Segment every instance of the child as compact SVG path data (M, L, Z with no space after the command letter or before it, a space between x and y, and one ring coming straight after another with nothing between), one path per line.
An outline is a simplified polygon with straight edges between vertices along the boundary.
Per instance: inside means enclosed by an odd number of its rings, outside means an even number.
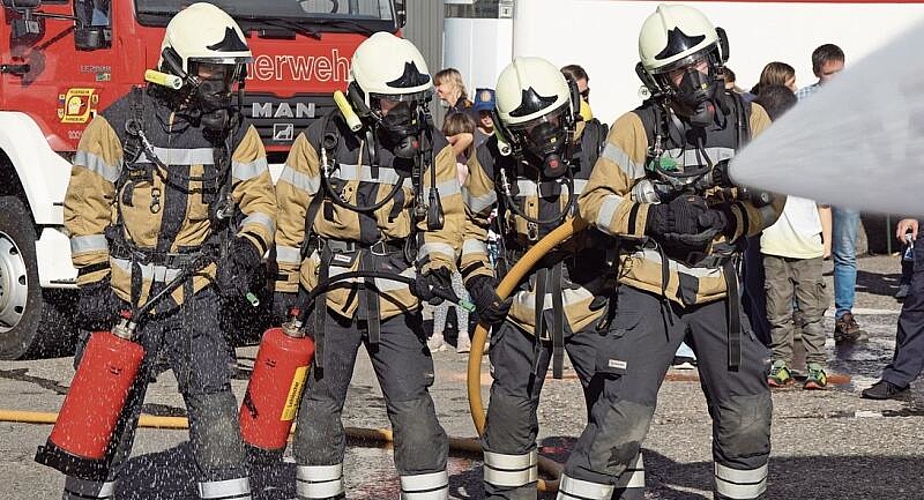
M770 387L782 387L795 383L789 368L792 362L794 341L793 306L794 296L803 315L802 340L805 349L808 374L803 389L824 389L827 385L824 348L825 336L823 321L827 300L822 272L822 264L826 250L825 242L831 238L823 238L822 219L830 213L830 208L817 206L812 200L789 196L782 214L776 223L764 230L760 243L764 261L766 288L767 313L771 329L772 367L768 380ZM775 119L797 102L794 93L784 86L767 85L755 102L764 106L771 118Z

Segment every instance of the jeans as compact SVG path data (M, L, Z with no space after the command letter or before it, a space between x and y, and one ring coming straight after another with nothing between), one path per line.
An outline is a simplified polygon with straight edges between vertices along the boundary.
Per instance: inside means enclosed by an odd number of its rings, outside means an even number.
M832 250L834 265L835 318L839 319L852 310L855 299L856 276L857 272L856 259L856 245L860 218L860 212L850 209L833 207Z

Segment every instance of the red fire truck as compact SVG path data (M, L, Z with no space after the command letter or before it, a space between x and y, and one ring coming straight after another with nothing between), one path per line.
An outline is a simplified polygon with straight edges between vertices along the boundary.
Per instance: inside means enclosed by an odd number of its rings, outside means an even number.
M73 295L56 289L74 288L76 272L71 265L69 242L63 227L63 201L70 173L70 161L83 130L94 114L143 81L144 70L157 65L164 28L173 14L195 0L0 0L0 360L19 357L40 343L38 332L71 331L56 297ZM331 93L346 86L352 52L371 32L379 31L397 32L405 22L404 0L209 0L233 15L247 35L255 60L249 68L244 114L252 117L270 154L270 163L279 164L299 130L334 106Z

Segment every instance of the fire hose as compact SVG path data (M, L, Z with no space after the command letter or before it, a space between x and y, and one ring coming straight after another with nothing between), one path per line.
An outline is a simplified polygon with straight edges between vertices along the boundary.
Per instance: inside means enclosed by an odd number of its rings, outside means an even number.
M586 227L587 223L579 218L571 218L539 241L513 266L499 285L497 291L498 296L503 299L510 295L516 286L542 257L562 242ZM467 377L469 404L472 419L479 436L483 436L485 424L485 413L480 386L482 358L487 337L487 329L484 324L479 324L474 333L468 362ZM59 413L0 409L0 421L39 424L55 424ZM164 429L188 429L188 418L141 415L137 427ZM540 456L538 466L547 474L555 478L551 480L539 479L537 488L541 491L552 492L557 491L562 468L560 464L549 458ZM388 443L393 442L392 430L346 427L347 437L355 439L376 441ZM479 439L449 437L449 445L452 450L474 453L482 451ZM359 277L360 272L342 276L343 280L349 277Z

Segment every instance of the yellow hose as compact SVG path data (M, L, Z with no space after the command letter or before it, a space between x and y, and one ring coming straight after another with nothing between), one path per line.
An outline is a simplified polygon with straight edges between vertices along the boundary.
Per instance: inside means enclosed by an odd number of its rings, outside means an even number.
M8 422L38 424L54 424L58 416L56 412L43 412L12 410L0 410L0 421ZM148 415L144 414L139 417L138 427L143 428L170 429L180 430L188 429L188 419L184 417L169 417ZM346 433L348 437L355 439L388 443L393 442L393 432L388 429L381 429L346 427ZM480 441L474 438L463 438L449 437L450 449L478 454L482 451ZM294 434L294 425L292 430Z
M587 222L579 218L571 218L539 241L522 257L513 266L499 285L496 293L502 299L507 298L518 284L541 258L564 241L587 227ZM480 322L474 333L468 362L467 381L470 412L479 436L483 436L485 424L485 411L481 394L481 375L482 357L487 337L487 327ZM555 478L554 480L539 479L538 490L546 492L557 492L562 471L562 465L548 458L540 456L538 464L543 471Z

